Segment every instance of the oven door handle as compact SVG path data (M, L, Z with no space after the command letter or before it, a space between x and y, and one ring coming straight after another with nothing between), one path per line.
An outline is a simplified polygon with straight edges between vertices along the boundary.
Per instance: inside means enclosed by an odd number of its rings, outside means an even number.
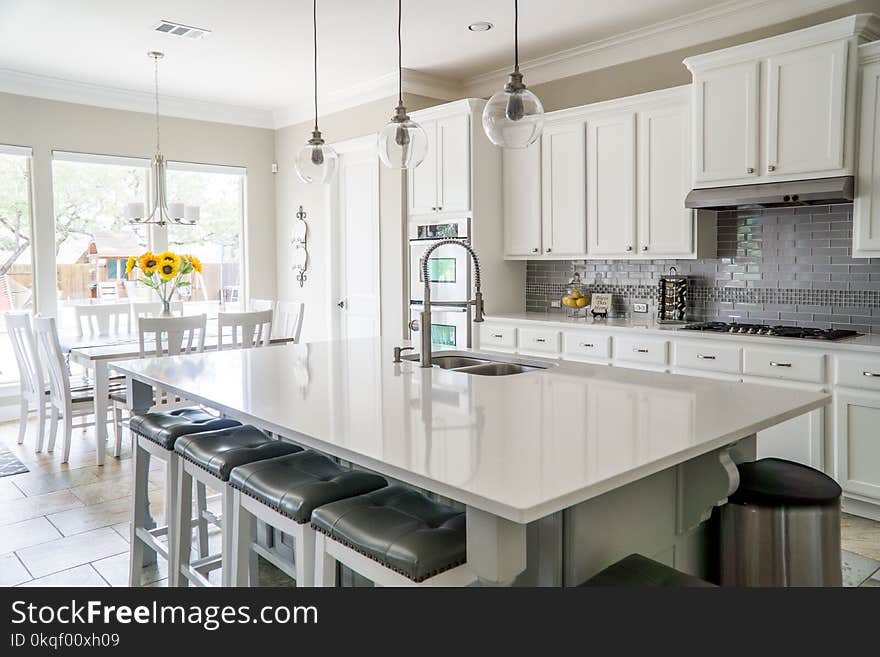
M468 313L468 307L456 305L454 306L450 306L438 304L432 304L431 308L433 312L455 312ZM410 308L412 311L423 312L424 308L423 304L411 304Z

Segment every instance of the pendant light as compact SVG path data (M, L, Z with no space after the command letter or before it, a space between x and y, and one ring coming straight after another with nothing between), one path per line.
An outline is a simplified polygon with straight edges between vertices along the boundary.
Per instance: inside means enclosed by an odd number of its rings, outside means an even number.
M298 177L305 183L316 183L323 184L331 181L336 171L338 162L338 155L332 147L326 144L318 127L318 91L317 46L317 0L313 0L313 34L314 56L314 96L315 122L312 136L296 157L295 166Z
M542 131L544 119L544 110L539 98L525 87L523 77L519 70L518 29L518 0L514 0L515 26L515 67L503 89L491 97L484 108L482 120L485 133L492 143L503 148L526 148L537 140Z
M408 116L402 99L402 40L401 36L402 18L402 0L398 0L398 57L399 91L398 104L395 110L395 114L380 132L378 136L377 145L378 154L384 165L392 169L402 170L415 168L423 161L427 153L427 136L423 128Z

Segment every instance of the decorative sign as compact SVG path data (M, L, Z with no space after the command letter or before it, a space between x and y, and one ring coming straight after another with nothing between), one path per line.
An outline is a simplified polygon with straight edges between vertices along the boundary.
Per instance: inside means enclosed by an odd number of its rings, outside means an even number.
M591 312L594 318L598 317L607 318L612 306L612 293L593 293L591 297Z
M296 272L295 276L298 283L303 286L307 278L307 271L309 264L309 257L307 245L308 235L308 226L305 220L307 215L302 206L299 206L299 210L296 214L297 219L294 223L292 233L291 244L293 247L293 253L291 257L292 269Z

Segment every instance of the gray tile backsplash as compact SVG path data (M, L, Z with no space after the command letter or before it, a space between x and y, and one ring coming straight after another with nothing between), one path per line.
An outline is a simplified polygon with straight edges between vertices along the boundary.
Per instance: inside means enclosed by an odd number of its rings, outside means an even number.
M526 310L538 312L566 312L550 307L550 302L560 299L573 272L579 272L586 288L593 292L610 292L614 294L614 314L621 315L630 313L634 301L649 301L652 315L656 310L657 280L673 266L689 279L690 319L785 324L825 328L850 328L864 332L880 332L880 258L856 259L851 257L852 227L852 205L835 205L798 208L769 209L718 213L718 259L705 260L595 261L531 261L527 263Z

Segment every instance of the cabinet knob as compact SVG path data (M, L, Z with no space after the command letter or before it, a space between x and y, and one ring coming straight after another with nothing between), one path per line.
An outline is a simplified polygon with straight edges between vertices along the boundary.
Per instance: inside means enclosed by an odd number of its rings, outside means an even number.
M649 249L648 245L644 245L642 248L642 251L648 251Z
M432 207L432 211L436 211L435 212L437 211L437 207Z
M755 169L752 167L748 167L747 169L747 173L749 174L753 174L755 173Z
M552 249L551 248L547 248L546 251L546 253L551 253L552 251Z
M442 206L438 206L437 210L440 211L442 211L443 207Z
M629 252L633 251L633 247L632 245L628 245L626 248L626 251Z
M535 247L535 249L534 247L532 251L533 253L537 253L539 252L539 248Z
M771 172L775 171L776 170L776 166L774 165L769 165L768 167L768 171Z

